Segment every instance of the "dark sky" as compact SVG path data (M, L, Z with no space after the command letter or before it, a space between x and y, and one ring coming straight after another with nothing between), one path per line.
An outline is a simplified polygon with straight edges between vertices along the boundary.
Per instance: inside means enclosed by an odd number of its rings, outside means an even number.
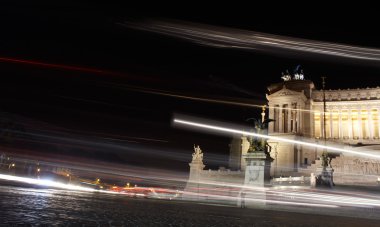
M162 5L135 6L124 4L69 3L65 1L52 1L44 3L30 3L19 1L1 1L0 6L0 106L3 128L10 128L13 134L3 141L3 146L15 153L27 153L36 157L47 156L54 159L62 156L88 160L101 160L143 166L156 166L186 170L191 156L193 143L200 144L206 153L206 161L212 166L226 164L230 137L211 135L171 127L173 114L179 113L243 124L246 118L258 115L259 111L253 108L207 103L138 92L131 86L147 89L153 89L188 96L233 100L261 104L265 103L266 85L280 81L281 72L301 64L307 78L314 80L319 87L321 75L328 76L328 88L374 87L380 84L378 63L309 54L289 53L271 53L218 48L199 45L172 37L135 30L121 25L126 22L139 22L149 20L173 20L206 24L316 40L370 47L380 47L376 14L367 8L347 9L345 5L338 10L327 5L303 5L273 8L274 3L251 7L240 5L213 7L198 5L185 5L174 8ZM103 70L99 73L89 71L11 62L4 58Z

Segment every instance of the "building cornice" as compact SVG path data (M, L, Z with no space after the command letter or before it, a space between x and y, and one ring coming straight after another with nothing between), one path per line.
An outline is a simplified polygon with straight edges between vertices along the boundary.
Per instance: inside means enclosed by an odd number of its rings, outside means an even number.
M301 99L305 102L307 99L303 91L299 92L288 89L287 89L285 85L284 85L282 89L274 93L269 95L267 93L266 97L268 101L270 101L274 99L281 98L281 99L287 97L285 98Z
M326 95L326 100L329 101L344 101L365 100L380 100L380 87L375 87L377 88L352 89L340 90L341 89L335 90L327 90L325 91ZM312 95L312 99L316 102L322 102L323 100L323 91L321 90L313 90Z

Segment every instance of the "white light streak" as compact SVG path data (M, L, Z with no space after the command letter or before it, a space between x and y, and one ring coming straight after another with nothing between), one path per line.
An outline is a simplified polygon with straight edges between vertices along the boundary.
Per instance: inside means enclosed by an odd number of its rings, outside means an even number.
M297 140L290 139L273 136L268 135L264 135L246 131L218 126L200 123L184 120L178 119L174 119L174 122L180 124L196 127L200 128L209 129L222 132L233 133L252 136L262 138L283 142L302 145L321 149L326 149L330 151L341 152L346 153L363 156L373 158L380 159L380 155L373 154L360 151L356 151L340 148L323 145Z
M251 51L255 51L259 50L269 52L286 50L304 53L317 54L344 58L365 60L370 61L380 61L380 49L376 48L369 48L335 43L304 39L256 32L247 30L236 29L199 24L195 24L176 22L152 21L146 23L124 23L122 25L137 29L166 35L179 38L203 45L221 48L228 48L241 49Z
M20 182L37 185L45 186L63 189L73 190L90 192L99 191L94 189L75 185L56 182L50 180L38 179L23 177L14 176L10 175L0 174L0 179L5 180ZM107 191L103 191L101 192L105 192Z

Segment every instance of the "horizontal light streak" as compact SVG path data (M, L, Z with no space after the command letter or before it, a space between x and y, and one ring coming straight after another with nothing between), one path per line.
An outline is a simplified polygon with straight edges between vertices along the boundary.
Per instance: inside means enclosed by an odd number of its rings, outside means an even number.
M137 29L166 35L183 39L195 43L212 47L238 49L242 50L253 51L278 52L283 53L284 50L298 52L308 54L314 54L352 59L359 59L369 61L380 61L380 49L376 48L370 48L326 42L290 37L256 32L247 30L237 29L233 29L225 27L212 26L201 24L195 24L176 22L154 21L142 23L124 23L121 25Z
M363 156L373 158L380 159L379 155L356 151L340 148L334 147L318 144L296 140L290 139L274 136L259 134L242 130L230 128L219 126L201 123L190 121L179 119L174 119L174 122L180 124L190 126L217 131L231 133L246 135L278 141L283 142L302 145L321 149L326 149L330 151L341 152L346 153Z
M107 191L101 190L97 190L90 188L79 186L77 185L67 184L51 181L52 180L39 179L24 177L15 176L3 174L0 174L0 179L4 180L20 182L30 184L44 186L57 188L71 190L82 191L93 192L98 191L108 193L113 193Z

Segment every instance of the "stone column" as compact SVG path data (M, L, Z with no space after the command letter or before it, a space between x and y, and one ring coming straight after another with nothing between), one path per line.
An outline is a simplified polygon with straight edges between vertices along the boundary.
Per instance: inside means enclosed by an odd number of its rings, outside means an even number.
M279 112L278 116L279 120L278 118L279 122L278 124L279 128L278 131L279 133L283 132L284 128L283 130L283 110L282 105L279 105Z
M332 115L333 117L332 112L333 112L331 108L329 111L329 121L327 123L329 124L330 130L330 136L328 137L333 138L334 133L333 132L333 128L334 130L333 126L333 122Z
M378 120L377 124L378 122L379 137L380 135L380 107L377 107L378 118L377 122Z
M292 112L291 114L292 108L291 107L291 103L289 103L288 106L288 111L287 109L288 113L288 117L287 115L288 119L288 123L287 121L288 125L288 130L287 128L288 131L286 132L291 132L291 120Z
M343 139L342 124L342 111L341 107L339 107L338 112L338 126L339 130L338 131L338 137L342 139Z
M363 139L362 126L361 111L362 110L360 106L360 109L358 111L358 120L359 128L358 126L359 130L359 139Z
M369 133L368 135L369 135L370 140L372 140L374 136L373 129L372 119L371 108L367 107L368 120L367 121Z
M297 131L297 127L296 129L297 125L297 111L296 110L292 110L293 120L293 131L291 132L296 133Z
M245 153L246 155L250 146L250 144L246 136L242 136L241 139L241 156L239 157L240 159L240 170L244 171L246 167L246 162L244 157Z
M300 104L299 106L296 107L298 107L297 114L297 131L298 133L302 133L301 130L302 118L301 116L303 112L302 112Z
M320 113L320 126L321 124L320 130L321 128L320 133L322 139L325 135L324 134L325 123L324 125L324 116L323 109Z
M353 139L353 132L352 121L351 108L348 108L348 124L349 134L348 132L349 139Z
M303 157L301 149L301 146L296 145L297 147L297 160L298 164L297 165L297 169L295 170L296 172L298 168L300 168L303 162Z
M269 115L269 119L273 119L276 120L275 121L269 124L268 125L268 131L269 133L273 133L274 131L274 125L277 121L277 119L274 119L274 115L275 110L274 105L269 105L268 103L269 108L268 109Z

